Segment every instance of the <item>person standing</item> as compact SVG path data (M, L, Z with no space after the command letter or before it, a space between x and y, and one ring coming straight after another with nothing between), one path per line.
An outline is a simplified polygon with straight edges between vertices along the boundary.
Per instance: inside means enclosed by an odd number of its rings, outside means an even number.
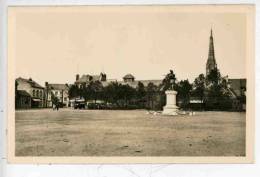
M59 104L60 103L56 104L56 109L58 112L59 108Z

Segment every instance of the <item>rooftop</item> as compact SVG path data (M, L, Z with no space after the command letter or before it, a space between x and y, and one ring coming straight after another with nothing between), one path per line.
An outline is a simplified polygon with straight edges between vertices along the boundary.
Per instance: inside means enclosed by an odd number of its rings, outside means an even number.
M48 84L48 88L56 90L68 90L69 89L69 85L67 84Z
M131 74L127 74L122 78L125 79L134 79L135 77Z
M30 84L32 86L30 87L39 88L43 88L41 89L45 88L43 87L39 84L31 79L32 78L27 79L19 77L19 78L16 79L17 82L25 82Z
M243 89L246 89L246 79L228 79L228 81L231 91L237 96L241 96Z
M85 74L87 75L83 74L77 81L76 79L76 83L86 83L92 81L96 81L100 80L100 75L93 75Z
M118 81L114 80L110 80L110 81L101 82L104 87L108 85L112 82L116 82L123 85L128 85L134 88L137 88L138 84L138 82L144 83L143 84L146 88L150 82L151 83L152 83L157 86L161 86L160 85L162 82L162 80L138 80L131 82Z

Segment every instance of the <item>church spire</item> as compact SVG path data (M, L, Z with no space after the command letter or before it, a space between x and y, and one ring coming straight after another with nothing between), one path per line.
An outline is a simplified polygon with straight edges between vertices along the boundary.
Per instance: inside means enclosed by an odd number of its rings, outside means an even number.
M210 33L209 49L207 62L206 67L206 74L207 76L210 72L212 70L216 68L217 68L217 66L215 58L214 43L213 38L213 34L212 27Z
M210 39L209 48L208 59L211 59L215 60L215 53L214 49L213 34L212 30L211 28Z

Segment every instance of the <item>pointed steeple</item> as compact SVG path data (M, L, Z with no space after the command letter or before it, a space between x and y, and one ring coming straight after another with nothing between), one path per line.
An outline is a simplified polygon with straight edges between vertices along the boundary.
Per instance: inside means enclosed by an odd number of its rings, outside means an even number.
M213 37L213 33L211 28L210 39L209 48L208 59L211 59L215 60L214 44Z
M216 68L217 68L217 66L215 58L214 44L213 37L213 33L211 28L210 34L209 49L207 62L206 67L206 74L207 76L210 72L212 70Z

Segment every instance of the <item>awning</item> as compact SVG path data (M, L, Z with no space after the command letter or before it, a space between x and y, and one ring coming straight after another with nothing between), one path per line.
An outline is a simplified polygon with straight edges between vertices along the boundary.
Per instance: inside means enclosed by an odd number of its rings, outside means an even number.
M36 102L40 102L42 100L40 99L33 98L32 100Z
M203 103L203 101L201 100L190 100L190 103Z

